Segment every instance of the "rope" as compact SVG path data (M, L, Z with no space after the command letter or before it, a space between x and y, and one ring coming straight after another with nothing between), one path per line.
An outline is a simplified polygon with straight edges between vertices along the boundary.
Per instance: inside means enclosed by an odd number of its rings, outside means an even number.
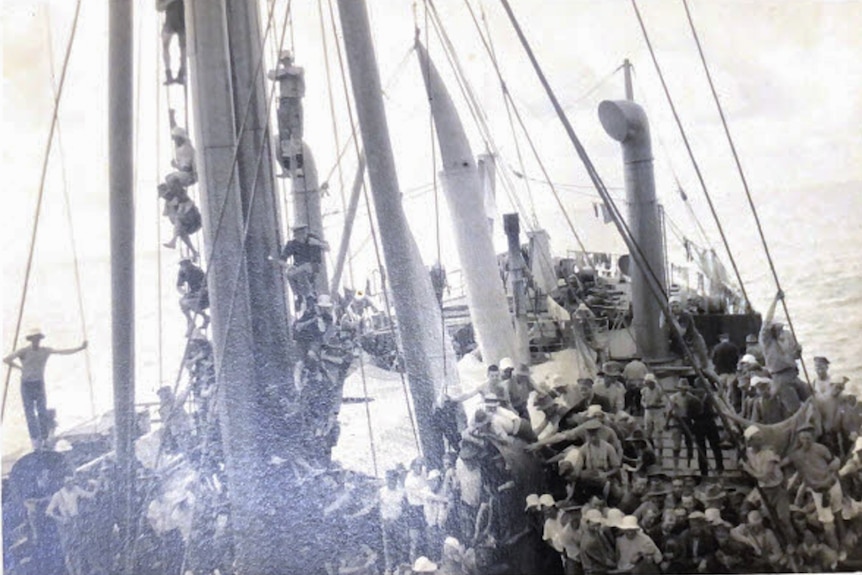
M164 380L163 341L163 313L162 290L162 276L161 207L159 199L155 201L156 215L156 228L155 241L157 270L156 271L157 293L157 321L158 381L160 387ZM162 167L161 139L162 129L162 96L160 87L162 70L161 48L160 43L156 41L156 68L155 72L156 122L155 139L156 173L155 181L159 181ZM159 34L159 18L155 19L156 27L156 38Z
M61 124L58 117L57 130L57 147L60 159L64 208L69 228L69 240L73 256L74 272L79 316L83 337L86 342L88 338L80 277L80 268L73 223L65 157L61 129ZM54 71L53 46L50 19L50 12L46 11L46 27L47 33L49 66L51 78L52 95L57 96ZM91 356L89 346L85 351L85 361L91 411L91 418L95 418L96 412L93 380L91 362Z
M381 275L382 289L387 318L397 351L402 356L400 338L397 333L397 328L392 318L391 308L385 280L385 271L382 261L379 244L372 214L372 209L367 187L363 182L363 195L367 208L370 231L373 242L376 260ZM361 153L356 135L357 131L356 123L350 103L350 99L347 86L347 79L340 42L335 43L345 100L349 116L352 138L357 156ZM398 370L410 422L415 445L418 453L422 456L422 450L412 406L407 388L407 382L402 369ZM328 5L332 32L334 38L338 38L336 23L332 4L332 0L328 0Z
M369 400L364 363L364 359L360 351L359 359L359 363L362 385L369 438L369 443L373 469L375 477L379 477L376 449Z
M65 83L68 66L78 26L80 12L82 1L77 0L70 35L68 40L61 70L61 74L54 99L52 117L47 140L44 151L33 225L28 252L23 289L19 303L18 314L13 339L13 349L19 338L25 304L27 296L41 210L48 164L58 120L58 111ZM5 413L9 384L11 377L12 369L9 365L6 372L2 401L0 405L0 421Z
M630 0L637 17L644 38L663 88L665 95L691 161L715 222L744 298L747 309L751 309L751 304L737 265L726 236L701 172L674 104L650 40L643 20L637 5L637 0Z
M687 0L683 0L684 6L691 31L697 46L700 59L704 69L722 124L729 145L746 195L747 200L755 220L759 236L765 252L772 275L778 290L783 291L781 285L760 220L759 216L750 191L732 136L705 57L691 14ZM792 336L796 339L796 334L785 299L780 298ZM813 390L804 359L800 356L800 362L808 385Z

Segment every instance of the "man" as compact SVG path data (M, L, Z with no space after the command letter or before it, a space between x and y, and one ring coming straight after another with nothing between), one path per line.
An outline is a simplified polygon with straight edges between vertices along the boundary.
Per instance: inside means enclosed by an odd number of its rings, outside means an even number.
M176 285L177 289L182 295L179 302L182 311L187 321L187 328L186 337L190 336L196 325L196 316L203 316L203 324L200 328L204 330L209 326L210 318L206 311L209 307L208 291L205 272L188 258L183 258L180 262L180 269L178 273Z
M616 567L615 554L612 541L603 531L604 518L598 509L588 509L584 515L584 527L581 536L579 557L580 557L584 575L604 575Z
M427 478L427 488L422 492L424 513L426 528L426 550L433 557L437 557L445 536L449 512L449 495L445 489L442 476L439 470L434 469L429 472ZM538 496L535 501L538 503Z
M693 439L690 427L690 404L699 400L693 395L691 387L687 380L681 379L676 387L677 391L669 397L666 414L667 426L671 433L673 462L673 468L678 469L682 438L685 440L687 451L687 465L690 465L693 455Z
M641 390L643 386L645 378L649 372L649 368L642 361L635 359L626 364L622 374L626 386L625 403L625 410L629 413L635 416L643 415L643 406L641 400Z
M756 510L751 510L747 516L747 522L737 526L730 531L730 538L746 546L747 552L754 554L748 565L756 571L774 571L778 567L785 564L785 556L777 538L773 531L764 527L762 514Z
M286 276L296 299L296 309L299 310L302 302L309 296L315 295L315 281L323 260L323 251L328 250L328 245L311 232L306 224L299 224L293 227L293 238L286 243L277 258L281 265L287 267ZM285 263L292 258L292 266ZM275 257L269 256L270 261L276 261Z
M662 554L652 539L645 533L638 523L638 518L632 515L628 515L623 517L619 527L621 534L616 538L617 564L617 572L622 573L654 573L662 560Z
M789 387L796 391L799 403L804 401L810 394L806 384L799 379L796 361L801 357L802 349L791 333L785 331L783 323L774 321L774 316L777 303L785 297L783 291L779 290L772 302L764 319L759 338L759 343L763 350L766 368L778 388Z
M599 405L590 405L587 410L584 423L570 429L544 437L529 446L527 450L535 450L542 447L559 443L578 444L586 443L593 428L600 439L609 443L613 446L618 455L622 456L622 445L616 432L610 427L604 423L604 413ZM597 421L599 426L595 426L591 421Z
M61 543L65 557L66 567L71 575L84 575L84 560L81 547L82 526L79 522L79 502L83 499L93 499L96 491L86 491L77 485L72 475L67 475L64 480L63 487L53 495L45 511L46 515L57 522Z
M396 566L407 556L406 552L407 548L402 527L402 519L406 505L404 489L399 485L397 470L391 469L386 471L386 485L381 488L379 492L381 524L383 533L384 555L385 570L389 573L393 573Z
M746 428L743 435L747 445L746 454L746 460L741 462L742 469L756 480L760 491L778 521L777 527L782 533L788 546L795 544L796 536L791 525L789 496L784 481L784 475L781 468L781 458L768 446L764 443L761 431L757 426L752 425Z
M515 368L508 386L508 393L512 407L518 414L521 417L529 420L529 413L527 408L529 396L535 388L530 376L530 369L528 365L521 363Z
M746 336L746 343L745 354L753 356L758 364L761 366L765 365L765 360L762 348L759 342L758 334L750 334Z
M290 177L292 173L299 177L303 177L303 116L302 99L305 94L304 69L294 64L293 55L289 50L282 50L279 55L279 61L276 69L267 73L269 79L278 82L280 94L277 112L279 133L278 138L277 157L284 170L284 177Z
M689 349L698 367L704 370L708 368L708 352L704 338L695 326L692 315L683 308L681 299L677 296L671 296L669 302L672 316L669 320L676 324L677 330L671 330L671 351L681 357L686 357L685 348ZM667 321L662 314L661 323Z
M411 562L421 555L424 548L426 527L424 511L424 493L428 486L424 458L418 457L411 462L410 468L404 482L404 491L406 503L405 511L406 525L409 541L409 557Z
M178 238L186 245L193 260L199 259L199 254L191 240L191 236L202 228L202 220L200 212L185 190L175 179L169 179L169 183L159 185L159 194L166 200L163 213L173 225L173 235L170 241L163 243L163 246L171 249L175 249Z
M588 495L599 494L606 500L610 499L616 500L620 495L617 483L620 479L621 459L613 445L601 439L598 432L603 425L596 419L591 419L583 424L587 432L587 442L578 449L581 456L574 464L572 473L577 479L576 487Z
M67 349L57 349L41 346L41 342L46 336L36 327L30 331L26 337L30 345L15 351L4 358L4 362L12 368L21 370L21 396L29 433L34 450L41 449L50 432L50 424L47 406L46 390L44 374L46 362L51 355L71 355L86 349L87 345L86 339L79 347Z
M659 386L656 378L654 374L649 373L644 376L643 385L640 391L641 397L641 402L644 412L644 429L646 436L657 446L659 458L660 457L663 443L663 431L666 424L665 413L667 409L667 397L663 389Z
M686 572L704 572L708 561L715 551L716 545L705 515L701 510L687 511L689 527L680 533L679 542L682 548L681 562L686 566Z
M572 416L584 412L592 405L598 405L605 413L611 413L613 409L609 400L605 397L599 394L594 391L594 384L592 378L581 378L577 380L579 398L565 414L561 419L560 427L573 427L568 422Z
M174 83L184 84L186 77L186 34L185 21L184 0L156 0L156 10L165 13L165 20L161 31L162 47L162 54L166 75L165 86ZM170 45L173 35L177 35L180 51L180 66L176 77L172 76L171 68Z
M171 135L175 148L175 157L170 164L177 170L167 175L165 181L168 182L175 181L185 189L197 182L198 178L196 167L196 163L195 150L190 141L187 131L176 123L174 110L170 110Z
M755 375L750 380L756 394L751 406L750 419L758 423L771 424L781 422L793 413L787 405L782 400L781 391L772 379L761 375ZM787 388L783 388L792 394L794 390Z
M625 403L626 388L622 380L623 369L621 363L614 361L610 361L605 363L602 367L603 376L599 384L595 386L595 393L600 396L605 398L610 405L608 412L615 413L624 409Z
M460 521L461 537L466 541L472 538L479 507L482 501L483 477L478 460L480 453L478 449L472 442L462 442L455 468L455 479L456 489L460 495L459 505L461 514Z
M492 398L507 405L510 405L508 389L503 383L499 366L495 364L490 364L487 369L487 380L471 391L465 393L451 398L455 402L461 403L479 394L484 399Z
M817 395L827 395L830 390L831 377L829 371L830 361L825 356L814 357L814 364L816 376L812 384Z
M833 548L838 549L838 542L843 536L843 524L841 520L843 494L841 483L836 479L841 463L833 455L826 446L815 442L814 437L815 428L807 423L797 430L798 437L796 446L782 462L782 466L792 463L802 482L802 489L799 494L806 492L810 494L815 506L817 517L824 526L826 536Z
M730 340L729 334L725 333L719 335L719 342L714 348L712 354L712 359L715 370L718 375L735 373L740 356L739 349Z

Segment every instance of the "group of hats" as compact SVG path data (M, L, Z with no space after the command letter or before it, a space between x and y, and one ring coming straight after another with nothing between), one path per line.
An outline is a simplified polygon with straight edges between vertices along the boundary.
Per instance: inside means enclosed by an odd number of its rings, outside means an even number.
M552 495L545 493L540 496L534 493L531 493L526 498L526 504L525 511L534 508L542 509L554 507L556 503Z

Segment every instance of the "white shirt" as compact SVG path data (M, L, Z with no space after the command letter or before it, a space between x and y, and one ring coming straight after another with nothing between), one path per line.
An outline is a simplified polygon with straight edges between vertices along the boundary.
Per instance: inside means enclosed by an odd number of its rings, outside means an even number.
M460 457L456 462L456 477L460 486L461 500L471 506L478 507L481 501L482 475L478 466L473 469L469 469Z
M616 542L618 557L618 570L631 570L634 566L633 560L636 554L640 554L651 559L655 563L660 563L662 559L662 554L652 539L642 531L639 531L634 539L629 539L624 535L617 537Z
M448 515L448 501L445 494L442 490L439 492L435 492L428 488L423 491L424 508L423 509L427 526L433 526L442 527L445 525Z
M410 470L405 478L404 483L404 489L407 503L412 506L420 506L424 504L423 491L429 488L423 473L417 474Z
M385 521L395 521L401 517L403 503L405 498L405 494L403 489L399 487L395 489L390 489L385 485L379 492L380 508L381 518Z

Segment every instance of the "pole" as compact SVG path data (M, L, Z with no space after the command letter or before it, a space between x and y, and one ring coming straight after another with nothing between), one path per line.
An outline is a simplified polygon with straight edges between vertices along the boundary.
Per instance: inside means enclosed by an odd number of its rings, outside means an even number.
M109 49L108 53L109 89L109 197L111 244L112 340L115 429L114 437L117 462L117 499L119 506L118 520L123 551L127 551L133 526L134 456L133 442L134 436L134 259L133 132L133 0L112 0L109 4ZM132 563L130 553L124 553L126 560L123 571L131 574Z
M440 389L444 380L442 361L434 363L431 359L439 357L444 344L440 330L428 327L441 325L441 313L427 272L422 264L417 245L409 229L403 209L382 95L382 89L372 41L366 6L364 0L337 0L352 86L358 115L384 255L390 273L389 284L393 297L423 454L431 467L441 463L444 442L432 423L436 389Z
M310 148L306 143L302 141L303 175L297 175L295 170L292 177L292 196L294 204L294 227L304 225L308 227L308 231L321 240L325 240L321 206L321 191L314 157ZM322 264L319 271L315 276L315 291L319 294L328 293L329 285L326 266Z
M626 100L630 101L634 101L633 91L632 76L631 74L632 66L628 59L624 59L623 65L625 85L625 96Z
M345 215L344 225L330 288L330 293L334 294L338 292L345 263L347 258L350 240L356 213L357 211L364 178L365 168L365 160L364 155L360 155L355 178L353 184L348 206ZM355 289L357 286L351 286Z
M529 335L527 316L527 304L526 281L524 271L526 266L520 249L520 228L519 217L517 213L503 215L504 229L507 238L509 279L513 298L513 314L515 318L515 327L516 349L515 354L519 363L530 364Z

